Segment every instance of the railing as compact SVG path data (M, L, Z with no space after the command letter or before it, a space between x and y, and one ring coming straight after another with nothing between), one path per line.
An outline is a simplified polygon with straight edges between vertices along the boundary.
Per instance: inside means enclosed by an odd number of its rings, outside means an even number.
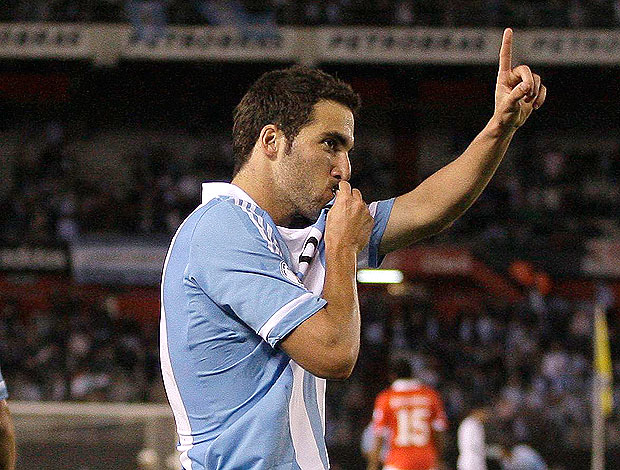
M23 402L8 400L15 427L18 446L18 470L33 468L63 470L87 469L92 470L107 469L122 470L179 468L180 464L175 450L176 434L170 408L166 405L117 403L51 402Z

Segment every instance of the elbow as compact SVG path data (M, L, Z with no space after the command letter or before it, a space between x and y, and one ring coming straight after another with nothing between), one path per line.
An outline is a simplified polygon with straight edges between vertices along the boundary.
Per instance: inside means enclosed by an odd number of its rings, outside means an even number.
M360 345L359 328L354 325L349 331L321 323L321 314L317 314L304 322L282 341L281 347L297 364L307 371L318 377L333 380L345 380L351 375L357 360Z
M353 350L344 352L336 351L329 355L330 360L325 363L323 367L316 371L309 371L317 376L326 379L339 381L348 379L351 375L357 362L358 352L358 348L350 348Z
M344 368L344 367L340 369L333 369L326 371L322 374L314 374L318 376L318 377L330 380L339 381L343 381L347 379L351 376L354 367L350 367Z
M339 369L332 368L314 372L310 371L317 377L329 380L339 381L343 381L349 378L353 370L353 367L349 368L345 368Z

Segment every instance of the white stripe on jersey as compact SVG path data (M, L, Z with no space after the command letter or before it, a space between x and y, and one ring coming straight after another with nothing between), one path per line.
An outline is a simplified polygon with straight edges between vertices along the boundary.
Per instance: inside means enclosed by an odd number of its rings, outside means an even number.
M255 212L256 207L248 202L243 200L239 200L235 198L235 202L248 215L250 219L257 228L263 239L267 242L268 248L270 251L282 257L283 255L279 247L273 238L273 234L269 225L265 223L262 217ZM271 233L268 235L265 230L266 225Z
M183 469L188 470L192 470L192 464L190 459L187 454L193 446L191 433L191 429L188 416L183 404L181 396L173 374L168 347L165 311L162 304L161 311L160 334L160 347L161 367L163 379L170 404L176 421L179 438L179 444L176 448L181 452L180 459Z
M188 470L192 470L192 464L190 459L187 454L193 445L190 422L179 391L174 375L171 362L168 345L166 318L164 306L162 300L161 307L160 330L160 358L163 381L165 385L166 392L174 415L179 437L179 444L177 448L181 453L180 458L183 469ZM162 272L162 278L160 295L163 300L164 282L166 270L175 241L185 222L178 229L172 240L166 256ZM205 204L201 204L195 210L200 208Z
M274 237L273 232L271 225L264 223L264 222L263 218L257 215L257 218L258 216L260 222L266 226L267 231L267 235L269 239L272 243L278 254L282 257L283 257L283 255Z
M261 336L265 341L269 342L268 337L270 333L277 324L289 313L295 308L299 305L305 301L310 297L313 297L313 293L307 292L289 302L281 308L268 319L258 332L259 336Z
M295 459L301 470L315 470L324 468L316 441L315 441L303 394L303 389L304 369L293 361L291 360L289 364L293 372L293 380L292 391L289 404L289 419L291 436L295 453Z
M326 380L319 377L315 377L316 385L316 389L317 401L319 409L319 414L321 418L322 426L323 436L325 436L326 425L325 408L325 402L326 392L325 394L326 386Z

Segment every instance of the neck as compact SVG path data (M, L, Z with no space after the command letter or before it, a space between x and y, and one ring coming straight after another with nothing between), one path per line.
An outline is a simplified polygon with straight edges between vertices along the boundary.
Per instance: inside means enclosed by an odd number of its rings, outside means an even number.
M261 176L264 173L258 172L254 172L247 168L243 168L233 179L231 183L237 186L247 193L258 205L262 209L268 213L276 224L280 226L288 226L293 218L294 213L290 205L281 200L277 187L273 180L267 177Z

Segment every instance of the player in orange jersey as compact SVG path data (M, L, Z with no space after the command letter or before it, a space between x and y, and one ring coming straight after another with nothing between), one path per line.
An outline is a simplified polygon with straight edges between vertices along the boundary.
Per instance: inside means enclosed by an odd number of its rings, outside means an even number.
M381 466L380 454L384 439L389 436L390 441L389 450L384 463L383 470L438 470L443 468L442 452L447 421L440 396L436 391L412 377L411 365L406 361L401 359L393 363L391 369L392 385L380 393L376 400L373 416L373 424L375 428L375 439L373 449L369 456L368 470L379 470Z

